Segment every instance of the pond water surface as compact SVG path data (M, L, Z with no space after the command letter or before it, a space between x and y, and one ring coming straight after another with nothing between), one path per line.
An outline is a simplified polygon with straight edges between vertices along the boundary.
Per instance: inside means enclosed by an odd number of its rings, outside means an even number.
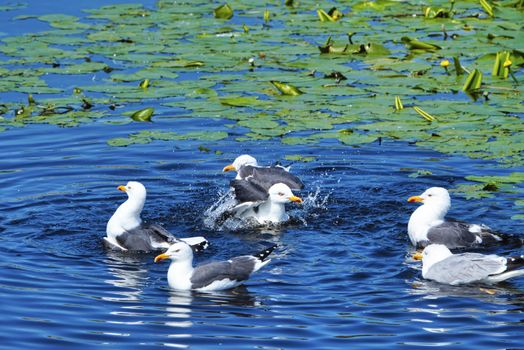
M175 131L226 130L230 136L218 141L185 140L159 141L126 147L110 147L106 140L143 130L145 124L137 123L109 126L103 119L71 128L34 124L1 132L0 181L1 185L0 218L0 349L106 348L168 347L205 349L364 348L404 348L445 347L451 349L524 349L524 278L492 287L450 287L422 280L419 265L410 258L412 251L405 228L414 206L405 200L431 186L455 187L469 174L498 175L494 163L438 153L404 142L385 140L351 148L329 139L314 145L282 146L279 140L238 142L228 119L192 117L165 112L156 114L154 127ZM107 253L101 243L107 221L125 196L115 188L131 179L143 182L149 191L143 217L160 223L178 236L205 235L212 245L196 257L196 263L255 252L270 243L279 244L271 262L242 287L231 291L209 294L170 291L166 280L167 264L153 264L154 254L126 255ZM316 157L310 163L294 162L291 169L307 186L299 195L306 199L303 206L289 206L292 221L280 227L232 230L210 226L206 212L227 190L231 175L220 170L242 152L252 154L263 164L270 164L292 154ZM517 213L513 204L524 192L517 184L512 190L491 198L469 200L453 194L452 217L486 224L500 231L524 236L523 222L510 219ZM523 254L523 249L502 247L491 250L500 254ZM417 168L429 170L433 175L409 177ZM3 25L1 31L12 30Z

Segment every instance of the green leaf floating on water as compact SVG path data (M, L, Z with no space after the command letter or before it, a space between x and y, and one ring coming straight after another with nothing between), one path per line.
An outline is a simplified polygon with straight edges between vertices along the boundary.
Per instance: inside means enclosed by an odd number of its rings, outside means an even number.
M390 54L390 50L383 45L370 42L363 44L352 44L351 39L352 34L348 34L350 38L350 43L343 46L339 46L335 47L331 36L329 36L324 45L318 47L319 51L323 54L352 55L356 55L366 57L386 56Z
M278 81L273 80L271 81L270 81L278 90L281 94L291 96L298 96L304 93L296 87L290 84L285 83Z
M204 66L204 62L195 60L175 59L177 60L163 61L153 62L152 67L173 68L180 68L199 67Z
M473 175L464 177L468 180L478 182L486 183L505 184L516 184L520 183L524 181L524 173L520 172L514 172L509 175L505 176L473 176Z
M159 105L176 109L174 115L163 118L166 123L174 123L177 117L210 119L221 124L218 130L234 129L235 139L244 141L269 140L286 144L316 143L331 145L338 142L357 147L378 138L406 142L435 151L489 162L490 167L522 167L524 163L524 124L522 120L522 86L514 81L522 81L524 60L522 49L522 0L486 0L496 16L489 18L479 1L451 1L427 2L388 0L366 0L342 5L352 12L338 23L320 21L316 10L327 4L302 1L286 1L291 8L277 2L235 2L230 4L242 15L238 21L213 18L213 9L227 1L204 2L160 0L146 7L142 4L116 4L78 12L77 17L56 14L10 18L14 21L45 20L43 31L0 36L0 90L2 94L0 127L6 129L37 123L70 127L100 119L102 123L134 122L130 115L115 122L116 105L131 111ZM473 68L490 75L482 77L481 88L489 89L489 100L472 103L466 95L475 95L474 78L470 81L472 93L458 93ZM306 93L296 97L275 95L283 93L266 83L272 80L290 83ZM143 134L123 138L123 144L144 143L170 136L159 131L155 134ZM455 64L447 66L450 75L437 63L452 56ZM332 74L333 82L322 79L331 72L341 72L347 81ZM420 104L423 113L416 114L411 108L413 100ZM333 19L342 17L338 10L323 11ZM396 111L409 102L410 106L394 114L392 106L396 95ZM151 80L147 90L137 86L145 79ZM37 103L28 106L27 94L33 94ZM494 193L482 189L488 183L475 183L483 193ZM515 185L496 183L500 191ZM70 94L75 86L84 90L74 95ZM468 71L463 69L460 61L472 68ZM409 38L404 47L400 37ZM439 121L429 122L434 115ZM251 57L254 65L246 64Z
M208 131L210 132L202 131L190 132L185 134L181 134L174 132L169 132L158 130L143 130L137 133L130 134L128 138L114 138L107 141L108 145L118 147L124 147L136 144L147 144L157 140L162 141L198 140L201 141L216 141L224 139L228 137L228 133L221 131Z
M471 92L480 88L482 83L482 79L483 75L482 74L478 69L474 69L468 76L462 88L463 91L467 92Z
M229 19L233 17L233 11L230 6L226 3L226 4L220 6L214 9L214 14L215 18L224 19Z
M305 163L315 161L317 157L313 156L306 156L300 155L296 154L298 155L287 155L283 158L290 161L294 161L305 162Z
M426 42L419 41L415 39L412 39L406 36L405 36L401 38L401 40L410 50L416 50L433 51L443 49L440 46Z
M227 106L239 107L252 106L250 107L262 106L266 104L265 101L261 101L255 96L242 96L238 97L228 97L220 98L219 100L221 104Z
M131 115L131 119L138 122L151 122L151 118L154 112L154 108L149 107L135 112Z

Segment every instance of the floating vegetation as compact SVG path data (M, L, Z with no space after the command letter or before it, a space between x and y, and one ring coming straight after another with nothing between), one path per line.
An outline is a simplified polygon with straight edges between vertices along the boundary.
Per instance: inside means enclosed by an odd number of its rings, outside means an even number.
M325 11L308 1L264 2L229 1L221 6L215 2L178 2L159 0L153 8L139 4L115 4L87 10L77 17L58 14L17 16L12 22L37 19L50 27L45 31L0 38L0 93L2 97L0 131L35 123L46 123L69 127L102 119L110 129L116 117L135 115L132 120L149 122L154 112L146 106L155 106L154 114L159 121L180 116L227 120L219 137L228 137L229 128L236 128L231 134L239 141L279 139L285 145L337 142L354 147L378 140L401 140L444 153L494 161L504 168L524 166L522 75L524 56L522 49L522 1L472 2L436 1L426 3L394 1L363 1ZM108 141L110 145L121 146L182 137L171 130L158 130L154 133L140 133ZM210 135L195 133L191 137L205 140ZM22 11L19 4L0 8L6 12L12 7Z
M184 134L180 134L175 132L167 132L159 130L144 130L137 133L131 134L126 138L114 138L109 140L108 143L111 146L123 147L135 144L146 144L157 140L164 141L184 140L215 141L221 140L227 138L228 134L225 132L220 131L212 132L192 132Z
M420 108L416 106L414 106L413 109L426 120L431 122L436 120L436 118L423 110Z
M151 122L151 118L154 112L154 108L146 108L132 113L130 117L135 121L140 122Z
M225 4L218 7L213 11L216 18L223 19L230 19L232 16L233 18L233 11L229 5L227 4Z
M298 96L304 93L301 90L294 86L293 85L277 81L272 80L271 82L278 90L281 94L285 95L294 96Z

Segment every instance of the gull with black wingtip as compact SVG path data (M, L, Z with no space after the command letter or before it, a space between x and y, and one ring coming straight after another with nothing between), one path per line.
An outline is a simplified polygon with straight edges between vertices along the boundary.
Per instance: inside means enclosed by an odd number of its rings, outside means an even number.
M168 248L172 243L184 241L190 244L196 244L205 243L207 246L207 240L203 237L177 238L170 233L161 226L156 224L144 224L140 215L144 206L147 194L145 187L140 182L130 181L124 186L118 186L118 190L125 192L128 196L127 200L119 206L107 224L106 231L106 237L104 237L104 245L109 249L120 251L144 251L144 252Z
M193 267L193 250L195 250L195 246L191 246L184 242L178 242L169 247L166 252L155 257L154 261L157 262L167 259L171 260L167 275L168 283L171 288L179 290L216 291L234 288L241 284L253 274L272 260L267 258L276 247L276 245L268 248L256 254L252 255L238 256L226 261L213 262L195 267Z
M494 232L488 227L484 225L471 224L460 221L448 220L444 219L451 205L451 200L448 192L445 188L439 187L433 187L428 189L419 196L413 196L408 199L408 202L419 202L423 205L418 207L412 214L409 220L408 227L408 235L413 245L417 247L424 247L432 243L442 244L451 249L488 245L499 243L513 239Z

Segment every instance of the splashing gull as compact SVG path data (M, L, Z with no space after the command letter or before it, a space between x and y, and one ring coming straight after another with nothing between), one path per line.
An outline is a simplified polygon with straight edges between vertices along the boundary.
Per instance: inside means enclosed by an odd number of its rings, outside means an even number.
M261 224L272 223L279 223L289 220L289 216L285 211L285 204L290 202L303 203L302 199L294 195L289 187L283 183L278 183L270 187L267 191L256 183L249 180L232 180L231 183L235 193L235 198L240 203L230 210L236 217L245 219L249 218L253 218Z
M256 159L249 155L242 155L237 157L233 163L224 167L223 172L232 171L237 171L236 180L242 180L249 179L251 182L268 191L270 187L278 183L283 183L293 190L298 190L303 189L304 185L298 177L290 173L289 169L281 166L263 167L259 166Z
M492 244L500 242L504 239L500 234L494 232L488 227L484 225L472 224L459 221L446 221L445 216L449 209L451 204L451 200L448 192L445 188L437 187L433 187L428 189L419 196L413 196L408 199L408 202L420 202L424 204L416 209L411 216L408 225L408 234L413 246L422 247L432 243L443 244L450 249Z
M173 243L180 241L185 241L190 244L207 243L207 240L203 237L194 237L177 239L170 233L161 226L156 224L143 224L140 216L146 199L146 189L142 183L134 181L129 181L126 186L119 186L118 190L125 192L128 196L127 200L119 206L107 224L106 231L106 237L104 237L104 245L110 249L122 251L149 251L168 248Z
M249 278L251 274L257 271L271 261L271 259L266 259L276 247L276 245L266 249L254 255L238 256L226 261L213 262L194 267L192 263L193 259L193 250L191 246L184 242L179 242L172 245L166 252L155 257L154 261L158 262L165 259L171 259L171 263L168 270L167 276L169 286L174 289L181 290L215 291L229 289L236 287Z
M440 244L430 244L424 250L421 255L416 255L415 259L422 259L423 266L422 271L422 276L426 279L433 280L443 284L458 285L472 283L497 283L513 277L524 275L524 269L519 269L524 267L524 257L503 257L496 255L487 255L476 253L472 253L452 254L450 250L444 245Z

